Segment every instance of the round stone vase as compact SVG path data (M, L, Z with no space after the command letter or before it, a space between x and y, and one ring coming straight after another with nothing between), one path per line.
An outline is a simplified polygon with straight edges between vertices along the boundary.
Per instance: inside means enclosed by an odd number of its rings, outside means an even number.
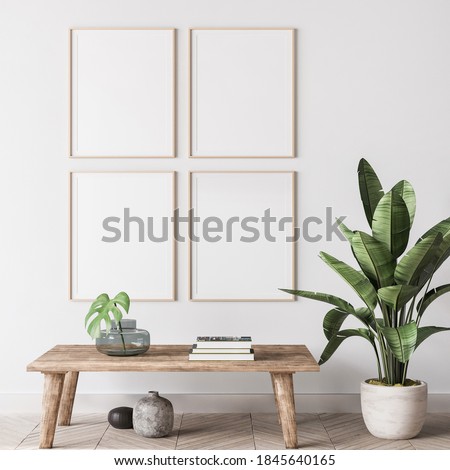
M133 412L133 427L136 433L141 436L151 438L163 437L168 435L172 431L174 419L174 413L172 404L168 399L161 397L157 391L149 391L148 395L139 400L134 407Z

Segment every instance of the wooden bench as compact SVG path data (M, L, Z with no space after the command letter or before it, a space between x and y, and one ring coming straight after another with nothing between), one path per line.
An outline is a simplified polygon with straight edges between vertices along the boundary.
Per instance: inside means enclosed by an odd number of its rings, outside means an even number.
M52 448L57 423L62 426L70 425L79 372L246 372L268 372L271 376L276 405L286 448L293 449L298 447L293 382L293 374L297 372L317 372L320 368L305 345L254 345L255 361L188 361L189 345L152 345L146 354L126 357L112 357L99 353L93 345L57 345L27 366L27 371L43 373L45 377L41 423L40 448Z

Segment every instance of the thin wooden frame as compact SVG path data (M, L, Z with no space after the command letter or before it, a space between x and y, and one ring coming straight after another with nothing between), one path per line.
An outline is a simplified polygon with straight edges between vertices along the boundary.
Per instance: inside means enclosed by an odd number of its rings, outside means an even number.
M73 179L74 175L82 174L114 174L118 175L137 174L163 174L172 175L171 181L172 187L172 201L170 217L173 217L177 204L177 192L176 187L177 173L174 171L74 171L69 173L69 263L69 300L76 301L91 301L95 298L79 298L74 296L73 280L74 244L73 236L74 228L74 212L73 208L74 204L73 196L74 190ZM171 295L166 298L138 298L132 297L130 300L140 302L159 302L173 301L177 300L177 279L176 275L177 259L177 247L175 237L175 224L172 220L171 229L169 224L169 237L172 237L171 249L172 255L171 269L172 273L171 278Z
M69 29L69 158L77 159L88 158L175 158L177 147L176 139L177 133L177 95L176 91L177 83L177 73L176 58L177 54L176 39L176 28L153 28L143 27L129 28L89 27L78 27ZM74 155L73 148L74 144L73 127L73 115L74 111L73 94L74 87L73 80L73 33L77 31L163 31L172 32L171 38L172 42L172 62L171 60L172 73L171 102L172 100L171 112L172 116L171 123L172 130L171 149L170 155L130 155L126 154L122 155Z
M192 239L193 231L193 223L192 218L194 206L193 203L193 176L197 174L286 174L291 175L292 192L290 201L292 209L291 218L292 216L292 230L289 236L295 237L296 218L296 196L297 192L296 185L296 171L259 171L189 171L188 190L189 228L188 261L188 293L190 301L199 302L287 302L296 301L296 296L288 296L284 298L196 298L193 294L194 285L193 278L193 243ZM286 286L286 288L296 289L296 273L297 241L292 242L291 261L291 286ZM278 288L284 286L274 286Z
M189 157L192 158L294 158L296 154L296 58L296 38L295 29L290 28L215 28L195 27L189 29L188 41L189 47L189 70L188 77L189 81L188 88L189 89L188 96L188 118L189 126L188 139ZM291 62L291 95L290 116L291 124L288 129L291 134L290 143L290 151L285 155L268 155L254 154L245 155L243 152L242 155L213 155L209 154L201 155L194 155L193 144L194 121L193 110L194 106L193 99L193 72L194 68L193 61L193 50L194 50L192 38L194 31L258 31L262 32L269 31L291 32L291 38L290 44L291 50L290 58ZM227 140L232 138L227 136Z

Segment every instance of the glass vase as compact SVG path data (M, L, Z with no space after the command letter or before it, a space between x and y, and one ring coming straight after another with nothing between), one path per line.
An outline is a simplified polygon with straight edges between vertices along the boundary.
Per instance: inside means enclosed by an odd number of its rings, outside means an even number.
M149 349L150 343L150 333L146 330L136 328L136 320L130 319L123 319L118 326L113 320L111 330L107 334L106 330L101 330L101 336L96 339L96 347L99 352L111 356L132 356L145 353Z

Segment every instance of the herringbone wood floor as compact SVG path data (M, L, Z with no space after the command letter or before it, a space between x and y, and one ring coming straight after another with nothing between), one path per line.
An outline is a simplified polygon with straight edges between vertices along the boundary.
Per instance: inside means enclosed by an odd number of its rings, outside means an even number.
M57 427L54 448L83 449L146 449L164 450L187 449L197 450L206 449L242 449L275 450L284 448L281 430L275 414L245 413L231 414L189 414L177 415L172 433L164 438L155 439L141 438L132 429L120 430L112 428L103 414L74 414L71 427ZM366 429L361 414L298 414L298 434L300 448L320 450L333 449L382 449L429 450L450 449L450 414L429 414L421 434L414 439L397 441L379 439L372 436ZM39 415L21 414L19 415L0 415L0 449L34 449L38 448L39 428Z

